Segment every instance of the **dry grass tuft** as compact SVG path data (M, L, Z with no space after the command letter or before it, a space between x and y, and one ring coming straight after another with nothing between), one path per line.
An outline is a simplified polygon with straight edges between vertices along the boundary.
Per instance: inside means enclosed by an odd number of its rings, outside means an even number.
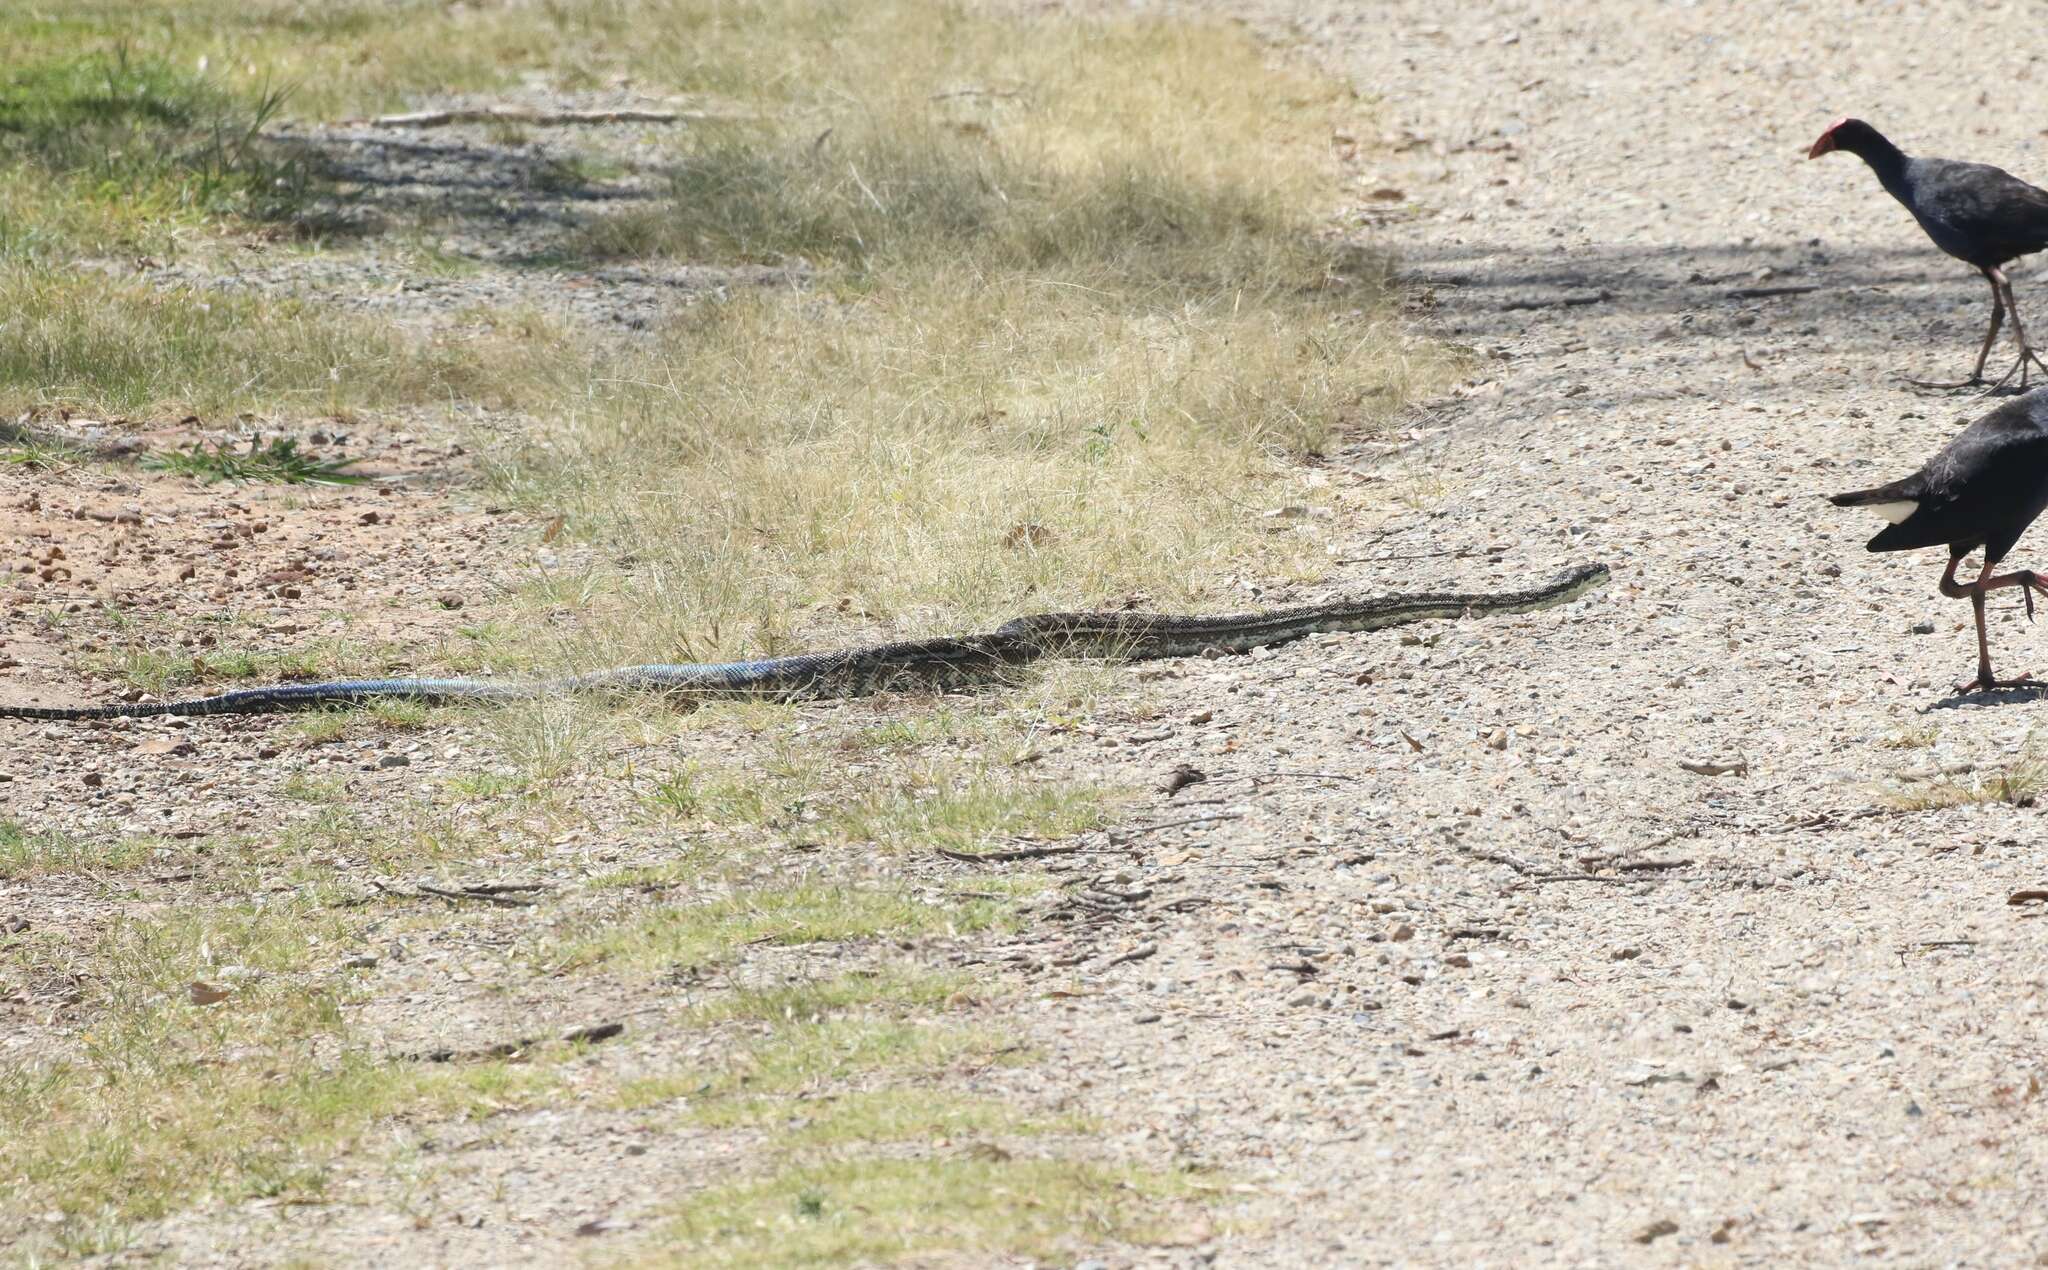
M1984 767L1957 775L1943 775L1898 786L1881 795L1888 806L1910 812L1976 804L2003 804L2024 808L2034 806L2048 785L2048 757L2043 754L2037 737L2030 734L2010 761L2001 765ZM1933 745L1933 728L1929 729L1919 740L1920 745Z
M752 65L811 68L824 78L797 102L782 74L755 80L763 125L692 132L679 142L668 202L590 226L581 242L590 253L795 262L812 271L807 285L696 307L647 358L555 387L566 425L499 468L506 487L637 563L586 588L587 643L612 654L707 657L782 650L859 630L921 631L993 622L1030 608L1094 606L1136 593L1160 604L1200 603L1228 572L1313 578L1323 558L1311 533L1273 533L1261 509L1306 501L1293 462L1378 421L1443 367L1400 337L1376 258L1319 232L1315 217L1332 175L1318 138L1351 107L1328 83L1272 67L1243 34L1219 28L994 18L928 0L880 6L853 32L774 4L724 11L712 26L753 31ZM843 57L827 58L815 41L844 35Z

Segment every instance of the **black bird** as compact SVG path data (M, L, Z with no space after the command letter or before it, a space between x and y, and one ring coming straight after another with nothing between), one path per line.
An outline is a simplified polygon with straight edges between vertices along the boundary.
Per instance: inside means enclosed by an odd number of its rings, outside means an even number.
M2031 621L2036 591L2048 597L2048 583L2032 571L2022 570L1994 576L1992 572L2048 504L2048 388L2040 388L2007 402L1971 423L1915 474L1886 485L1830 496L1834 505L1867 507L1892 522L1866 544L1872 553L1946 545L1951 557L1938 587L1943 595L1972 600L1980 655L1976 680L1957 686L1960 692L2015 686L2031 676L2001 682L1992 675L1985 621L1985 595L1991 590L2020 586ZM1962 558L1981 546L1985 562L1975 582L1957 583L1955 574Z
M2026 388L2029 364L2048 370L2028 340L2003 266L2015 258L2048 248L2048 193L1992 165L1940 159L1908 157L1867 122L1845 117L1830 125L1809 149L1809 160L1840 149L1860 156L1876 174L1884 189L1900 202L1941 250L1978 268L1992 288L1993 309L1977 362L1968 380L1949 383L1909 380L1922 387L1953 388L1984 384L1983 369L2004 317L2010 316L2020 351L2014 366L1991 387L1995 390L2019 373L2021 390Z

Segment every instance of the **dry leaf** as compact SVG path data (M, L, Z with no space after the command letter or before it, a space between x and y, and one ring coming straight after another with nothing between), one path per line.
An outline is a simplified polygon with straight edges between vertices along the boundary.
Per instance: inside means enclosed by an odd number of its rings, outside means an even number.
M1024 522L1012 526L1003 536L1003 545L1014 549L1027 547L1036 548L1044 545L1056 539L1056 533L1047 526L1033 522Z
M203 1006L216 1004L227 999L232 993L227 989L202 981L194 980L188 986L189 998L193 1004Z

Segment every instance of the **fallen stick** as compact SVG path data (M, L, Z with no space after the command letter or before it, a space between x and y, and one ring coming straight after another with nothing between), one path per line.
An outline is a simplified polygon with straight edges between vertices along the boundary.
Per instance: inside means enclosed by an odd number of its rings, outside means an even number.
M545 112L511 107L454 108L452 109L380 116L367 121L371 126L420 129L472 123L513 123L537 126L557 126L644 123L664 124L734 118L701 111L686 112L627 108L602 110Z
M1011 849L985 852L965 852L944 848L937 848L938 854L950 859L971 863L997 863L1040 858L1082 852L1085 848L1078 844L1063 844Z
M506 894L497 889L477 888L451 889L420 883L412 898L434 897L451 901L472 900L501 907L524 908L532 907L536 901L511 894ZM394 895L405 895L400 891L396 891L378 884L380 889Z
M1538 868L1507 853L1478 848L1461 847L1458 848L1460 854L1472 859L1504 865L1518 874L1526 876L1541 876Z
M1654 878L1644 878L1586 873L1568 873L1566 874L1542 874L1533 876L1531 880L1536 883L1575 882L1591 882L1615 884L1631 884L1659 880Z
M1568 296L1552 298L1509 301L1501 306L1501 311L1532 310L1559 307L1580 307L1599 303L1612 299L1612 294L1604 290L1591 295Z
M1746 759L1738 759L1732 762L1714 761L1682 761L1677 765L1685 771L1705 776L1736 775L1748 775L1749 767Z
M528 1037L472 1050L443 1049L402 1053L395 1057L406 1061L444 1063L460 1061L480 1061L512 1057L544 1042L549 1038ZM571 1029L552 1039L565 1043L593 1043L611 1039L624 1033L625 1024L619 1020Z
M1243 818L1243 813L1220 813L1140 826L1123 832L1126 837L1176 827L1212 822L1237 820ZM1111 833L1112 840L1117 837L1117 833Z
M1821 287L1815 284L1794 284L1792 285L1734 288L1726 292L1726 298L1735 299L1747 299L1770 298L1803 294L1819 291Z
M1110 959L1104 963L1103 970L1122 964L1147 959L1157 954L1159 946L1155 943L1146 943Z

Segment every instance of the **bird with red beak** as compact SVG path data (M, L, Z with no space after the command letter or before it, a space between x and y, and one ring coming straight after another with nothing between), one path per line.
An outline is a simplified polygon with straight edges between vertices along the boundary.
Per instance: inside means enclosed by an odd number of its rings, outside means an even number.
M1976 267L1991 287L1993 306L1978 358L1969 377L1956 382L1908 381L1922 387L1953 388L1984 385L1984 366L2004 320L2010 318L2020 353L2012 367L1986 390L1996 391L2018 374L2021 391L2027 386L2030 365L2048 371L2028 339L2004 267L2012 259L2048 248L2048 193L1992 165L1933 158L1911 158L1862 119L1844 117L1829 125L1808 150L1809 160L1840 150L1860 156L1874 172L1883 188L1909 211L1926 234L1944 252Z

